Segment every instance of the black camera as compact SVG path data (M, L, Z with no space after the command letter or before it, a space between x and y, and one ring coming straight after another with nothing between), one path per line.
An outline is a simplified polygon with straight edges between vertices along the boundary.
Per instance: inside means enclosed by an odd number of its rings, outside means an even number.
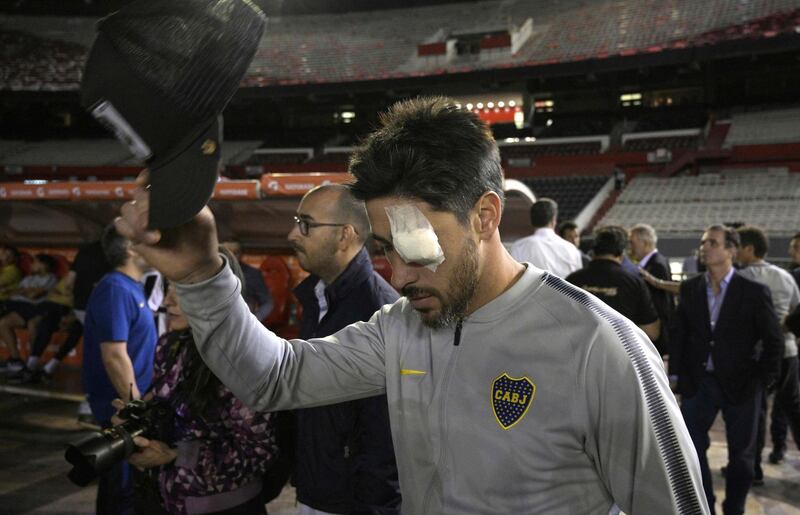
M129 457L137 448L133 441L135 435L153 439L163 439L162 432L171 417L171 408L161 401L149 401L135 400L130 402L117 415L125 421L121 424L92 434L77 443L69 445L65 453L65 458L73 467L68 474L69 479L78 486L86 486L95 478L108 470L115 464Z

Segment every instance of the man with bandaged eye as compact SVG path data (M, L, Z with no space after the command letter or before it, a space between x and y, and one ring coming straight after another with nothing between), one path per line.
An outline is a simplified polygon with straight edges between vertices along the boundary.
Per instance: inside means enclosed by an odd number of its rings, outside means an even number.
M484 121L446 98L420 98L395 104L382 118L381 125L352 156L349 169L355 180L349 187L355 197L365 201L374 238L392 264L392 284L405 297L378 310L367 322L357 322L325 338L284 341L253 318L238 292L241 286L218 255L213 214L206 208L185 226L162 233L148 229L149 191L139 188L116 222L120 231L139 243L136 249L175 283L201 355L221 381L249 405L264 411L313 407L386 394L405 514L474 513L535 513L606 514L616 505L627 513L708 514L696 455L656 350L640 329L591 295L532 265L515 261L503 247L498 229L504 206L503 178L497 145ZM146 173L138 179L142 187L149 181Z

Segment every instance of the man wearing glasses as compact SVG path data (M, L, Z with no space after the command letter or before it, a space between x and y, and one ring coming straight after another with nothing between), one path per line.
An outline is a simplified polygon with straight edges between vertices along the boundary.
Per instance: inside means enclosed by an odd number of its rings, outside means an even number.
M332 405L296 410L297 438L294 480L301 515L367 513L398 514L400 498L394 452L392 444L386 395L381 395ZM311 274L293 290L303 309L300 336L304 340L328 336L352 323L367 320L384 305L394 303L399 297L396 291L374 271L364 244L370 228L364 203L355 199L347 187L340 185L324 185L309 191L301 201L294 218L296 225L287 236L302 268Z

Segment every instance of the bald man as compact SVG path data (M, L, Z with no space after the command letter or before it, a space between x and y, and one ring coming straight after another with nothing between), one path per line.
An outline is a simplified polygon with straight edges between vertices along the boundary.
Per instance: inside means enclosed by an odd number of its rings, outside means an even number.
M295 483L301 515L368 513L399 514L400 494L390 428L386 395L331 405L297 410L297 434ZM396 291L375 272L364 244L371 230L364 203L355 199L347 187L340 185L324 185L309 191L302 200L296 212L295 225L288 237L302 268L311 274L293 290L303 309L300 337L306 339L328 336L354 322L366 321L385 304L394 303L399 297Z

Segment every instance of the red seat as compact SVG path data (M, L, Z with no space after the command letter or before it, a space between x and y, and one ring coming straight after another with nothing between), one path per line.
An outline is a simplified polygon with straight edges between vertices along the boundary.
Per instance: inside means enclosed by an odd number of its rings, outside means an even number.
M392 273L391 265L385 257L381 255L377 255L372 258L372 262L374 270L383 278L388 282L391 283L391 279Z
M30 275L33 262L34 259L32 255L26 252L20 252L19 260L18 261L18 265L24 276Z
M279 327L287 324L289 315L287 307L290 293L290 271L286 264L280 257L274 256L268 256L261 262L260 269L264 279L270 290L273 300L273 308L264 324L271 328Z
M50 254L56 261L56 265L53 271L59 279L63 278L69 271L71 266L69 261L64 255L60 254Z

